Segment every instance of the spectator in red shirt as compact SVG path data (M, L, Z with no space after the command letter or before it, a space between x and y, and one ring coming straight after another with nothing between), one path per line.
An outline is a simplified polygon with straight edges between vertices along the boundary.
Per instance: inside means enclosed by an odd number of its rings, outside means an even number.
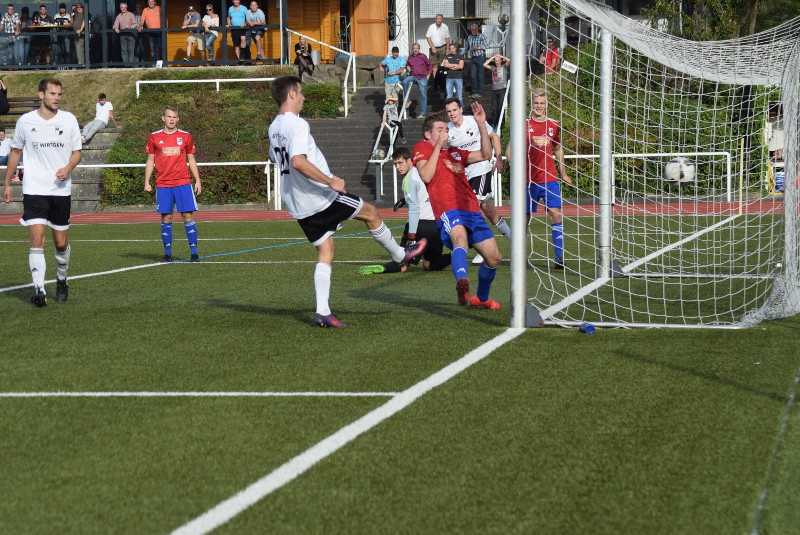
M558 71L559 65L559 53L552 38L547 38L547 46L540 56L540 63L545 64L545 73L554 73Z

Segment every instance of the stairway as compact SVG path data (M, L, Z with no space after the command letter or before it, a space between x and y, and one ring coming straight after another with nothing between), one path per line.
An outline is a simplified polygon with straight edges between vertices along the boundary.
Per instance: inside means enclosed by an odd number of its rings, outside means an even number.
M102 194L102 168L83 168L79 167L72 172L72 196L71 209L72 213L85 213L98 211ZM107 154L113 146L118 133L116 128L106 128L99 131L88 144L83 145L81 164L103 164ZM10 203L0 203L0 214L23 214L21 182L12 182L12 197L14 201Z
M357 89L348 117L331 120L309 120L312 135L325 156L332 173L346 180L348 192L380 207L387 207L393 204L392 183L393 174L391 161L383 166L383 194L379 202L376 198L376 164L368 164L380 126L385 97L384 88L365 87ZM419 141L423 139L422 130L423 119L414 118L419 114L419 97L417 86L413 85L411 91L412 104L408 114L411 118L403 121L404 134L408 141L407 145L410 150ZM428 114L444 109L443 89L434 90L429 84L427 105ZM481 104L489 111L491 104L491 85L485 85ZM464 93L465 106L464 114L472 114L468 106L473 101L465 96L469 94L466 87ZM386 150L388 146L388 134L385 129L380 149ZM394 147L399 146L399 140Z

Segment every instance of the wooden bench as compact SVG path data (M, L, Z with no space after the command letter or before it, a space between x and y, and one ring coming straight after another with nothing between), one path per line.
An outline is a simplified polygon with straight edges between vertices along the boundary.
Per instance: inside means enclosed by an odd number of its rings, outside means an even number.
M32 110L39 109L42 100L37 97L11 97L7 99L9 104L9 111L7 115L20 115Z

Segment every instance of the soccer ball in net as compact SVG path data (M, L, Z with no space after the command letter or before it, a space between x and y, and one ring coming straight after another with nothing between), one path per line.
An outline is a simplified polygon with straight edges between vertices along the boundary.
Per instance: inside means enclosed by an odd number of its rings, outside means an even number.
M671 184L686 184L695 180L695 166L693 162L683 157L677 157L670 160L664 167L664 179Z

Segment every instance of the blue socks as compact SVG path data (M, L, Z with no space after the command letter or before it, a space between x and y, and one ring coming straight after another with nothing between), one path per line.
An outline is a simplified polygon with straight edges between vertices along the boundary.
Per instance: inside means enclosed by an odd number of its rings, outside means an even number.
M467 250L462 247L457 247L452 251L451 260L451 267L457 281L462 278L467 278L468 274L467 270L468 266L467 261Z
M557 259L563 258L563 223L559 222L560 223L553 223L551 228L554 253Z
M164 247L164 254L170 256L171 256L172 252L172 240L173 236L171 223L161 223L161 234L162 240Z
M481 264L478 270L478 286L476 294L480 301L486 301L489 297L491 286L496 274L496 268L488 268L485 264Z
M185 229L187 238L190 248L190 254L198 254L198 234L194 220L189 222L184 222Z

